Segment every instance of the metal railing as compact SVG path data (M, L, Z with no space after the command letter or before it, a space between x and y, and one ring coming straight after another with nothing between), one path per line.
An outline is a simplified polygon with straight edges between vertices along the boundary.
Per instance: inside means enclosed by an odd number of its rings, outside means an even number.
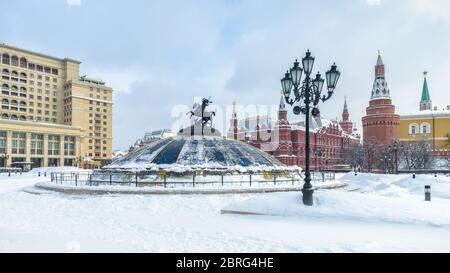
M0 173L10 173L8 174L15 173L22 173L22 169L21 168L17 168L1 167L0 169Z
M196 173L184 175L153 172L102 172L98 173L84 172L61 172L50 174L52 183L74 186L120 186L143 187L160 187L164 188L187 187L193 188L197 187L214 186L218 187L233 186L250 186L248 187L258 186L303 185L303 175L300 173L273 173L269 172L246 174L212 174L204 175ZM311 172L312 181L318 183L335 180L335 172Z

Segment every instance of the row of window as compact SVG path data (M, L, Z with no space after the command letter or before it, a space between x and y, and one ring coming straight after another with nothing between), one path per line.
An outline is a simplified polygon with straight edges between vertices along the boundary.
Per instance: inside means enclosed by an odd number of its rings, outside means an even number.
M27 117L25 115L21 115L13 114L10 115L6 113L4 113L0 116L2 119L13 120L27 121ZM57 118L43 117L37 116L39 117L28 116L28 120L31 121L35 120L38 121L43 121L48 122L57 123ZM38 114L42 114L42 111L40 110L37 111ZM46 115L50 115L48 111L45 111ZM29 112L34 112L31 108ZM21 110L19 111L26 112L26 110L25 110ZM12 107L8 110L14 110ZM54 117L56 115L54 111L53 113ZM14 111L18 111L20 110L16 110ZM2 108L3 110L3 105ZM7 110L9 109L4 109Z
M26 133L20 132L12 132L12 138L11 142L12 144L11 149L13 155L26 154ZM44 134L31 134L30 151L30 155L43 155L44 139ZM48 135L48 147L47 151L49 156L60 156L60 144L61 136L55 135ZM75 156L76 146L76 138L73 136L64 136L64 156ZM6 153L7 135L5 131L0 131L0 153Z
M20 58L14 55L12 56L6 53L2 54L1 59L2 63L6 65L19 66L22 68L27 68L31 70L35 70L41 72L50 73L48 74L58 75L59 73L58 69L45 66L37 64L29 63L28 62L26 58L22 57Z
M410 124L409 127L409 133L410 135L423 134L430 134L431 132L431 127L429 123L423 122L419 127L419 124L415 123Z

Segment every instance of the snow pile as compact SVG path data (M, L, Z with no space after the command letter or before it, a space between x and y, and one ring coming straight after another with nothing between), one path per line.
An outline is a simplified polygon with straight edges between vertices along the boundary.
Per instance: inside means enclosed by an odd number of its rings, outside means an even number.
M106 252L110 251L125 252L288 252L446 252L450 251L450 200L442 197L447 183L447 178L440 177L433 185L433 202L423 202L423 195L415 192L415 184L433 181L433 176L419 176L416 183L410 183L407 176L359 175L355 177L346 175L337 179L352 183L353 187L361 187L360 191L352 192L341 190L315 191L315 207L306 207L301 204L301 192L260 194L194 195L153 195L149 196L112 194L108 195L67 195L44 190L31 192L26 189L38 182L48 181L49 177L12 174L11 177L0 175L0 252ZM219 213L224 208L231 210L244 210L278 216L233 215Z
M356 176L352 173L348 173L340 179L341 181L360 188L360 190L365 192L376 193L380 195L398 197L406 195L411 195L415 198L423 198L425 185L430 185L432 190L432 196L441 198L450 199L450 177L439 175L435 178L434 175L416 175L416 179L413 179L411 174L393 175L387 175L365 174L361 173Z
M257 214L278 216L322 219L338 219L342 221L352 221L408 224L413 225L417 224L450 228L450 200L436 199L432 202L427 202L420 200L396 198L381 196L374 194L363 194L356 192L331 191L321 192L319 191L315 193L315 203L313 207L307 207L302 205L301 194L297 193L276 193L264 196L258 196L248 200L227 206L222 210Z

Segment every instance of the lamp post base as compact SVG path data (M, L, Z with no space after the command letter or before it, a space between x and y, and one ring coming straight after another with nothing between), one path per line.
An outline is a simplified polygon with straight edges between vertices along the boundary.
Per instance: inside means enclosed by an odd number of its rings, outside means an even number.
M305 206L313 206L313 192L314 192L313 188L305 189L305 187L302 191L303 195L302 199Z

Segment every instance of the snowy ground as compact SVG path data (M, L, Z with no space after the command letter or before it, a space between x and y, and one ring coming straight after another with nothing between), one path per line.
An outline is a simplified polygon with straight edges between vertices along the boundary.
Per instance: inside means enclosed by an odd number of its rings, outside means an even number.
M150 195L146 196L122 195L80 196L33 190L33 184L50 179L33 173L20 175L0 174L0 252L123 252L306 252L380 252L405 251L450 252L450 178L440 176L437 180L432 176L420 176L414 181L408 175L396 176L374 175L345 175L337 179L352 185L345 190L316 191L316 206L308 209L302 206L297 193L246 194L240 195ZM249 209L277 216L233 215L220 213L222 209ZM423 201L423 187L426 183L432 185L433 201L429 203Z

